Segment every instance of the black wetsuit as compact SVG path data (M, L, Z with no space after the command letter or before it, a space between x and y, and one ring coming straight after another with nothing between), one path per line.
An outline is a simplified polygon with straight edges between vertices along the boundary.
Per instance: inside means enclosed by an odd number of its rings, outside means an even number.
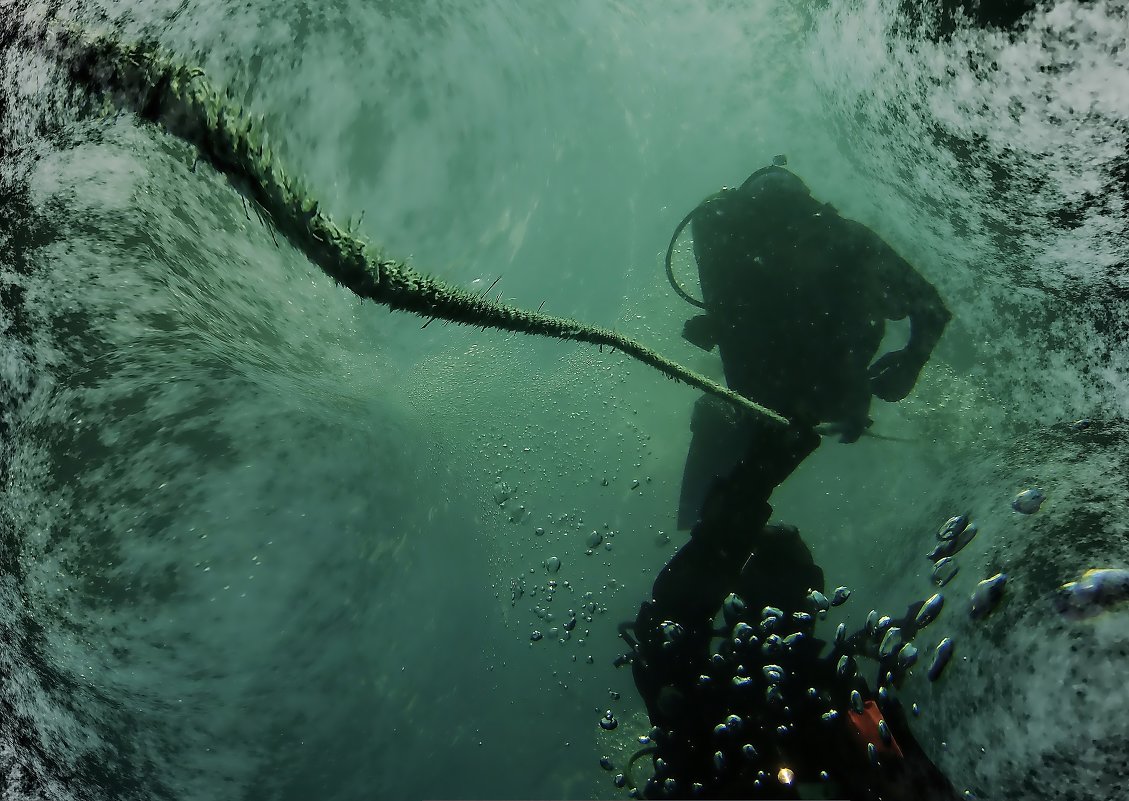
M844 441L856 440L868 425L871 396L894 402L908 395L951 316L934 288L882 240L862 224L840 217L833 207L815 200L801 180L780 166L759 170L738 189L724 190L704 200L690 217L705 313L688 321L683 336L703 349L719 348L728 387L800 423L837 423ZM733 423L731 412L712 399L704 399L695 407L679 517L680 529L692 526L710 481L730 469L756 436L756 422ZM907 346L874 360L888 321L908 318L912 329Z

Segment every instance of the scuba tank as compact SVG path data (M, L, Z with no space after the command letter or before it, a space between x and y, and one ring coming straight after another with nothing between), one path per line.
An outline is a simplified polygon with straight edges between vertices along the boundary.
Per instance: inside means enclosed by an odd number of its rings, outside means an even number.
M702 309L706 308L704 302L695 298L686 291L681 285L674 274L672 262L674 248L683 230L703 205L701 202L683 218L676 227L668 245L665 258L665 268L668 282L677 294L688 303ZM782 154L774 157L771 165L758 169L743 182L739 191L744 189L757 178L767 173L779 171L787 162L787 157Z

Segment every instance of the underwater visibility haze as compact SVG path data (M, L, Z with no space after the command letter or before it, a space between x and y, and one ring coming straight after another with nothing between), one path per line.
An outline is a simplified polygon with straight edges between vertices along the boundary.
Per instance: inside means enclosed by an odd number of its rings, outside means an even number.
M137 0L133 2L0 0L0 796L14 801L132 799L272 801L449 798L627 798L614 782L651 728L617 636L687 535L675 522L692 406L702 393L610 348L452 323L363 301L310 260L232 176L114 94L91 95L40 40L61 29L157 45L202 72L260 123L276 155L341 226L418 271L489 299L614 330L717 382L722 363L681 338L692 309L667 285L662 264L673 229L703 198L783 156L816 197L875 231L936 287L954 316L910 397L873 404L874 434L848 445L829 438L773 496L774 520L796 524L828 579L853 591L818 629L862 628L870 610L895 614L937 590L929 554L945 519L970 512L979 532L960 552L943 614L917 640L922 657L899 688L920 744L957 789L979 799L1129 799L1129 606L1112 597L1094 614L1061 608L1059 588L1093 569L1129 569L1129 313L1129 47L1129 9L1114 0L966 4L909 0L518 3L513 0ZM977 584L1002 571L1008 582L990 615L968 615ZM674 245L672 268L691 293L699 293L689 231ZM939 680L927 679L928 658L944 637L956 646ZM886 338L898 348L907 326L892 324Z

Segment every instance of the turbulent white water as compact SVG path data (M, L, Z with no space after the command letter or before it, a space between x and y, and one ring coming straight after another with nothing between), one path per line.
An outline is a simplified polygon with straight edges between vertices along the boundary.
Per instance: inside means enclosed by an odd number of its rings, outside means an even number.
M4 422L0 762L8 798L308 799L607 796L615 792L596 759L629 743L644 719L628 674L612 669L618 621L632 618L660 567L685 537L672 528L694 394L618 354L423 321L358 302L281 241L184 145L130 115L82 116L48 58L13 49L3 54L0 397ZM857 624L871 606L903 607L911 599L890 588L933 521L949 515L963 458L990 459L997 440L1070 418L1121 416L1129 399L1125 337L1128 60L1122 4L1057 2L1017 34L971 28L937 42L912 27L889 0L683 4L581 1L563 6L508 2L164 2L57 4L3 1L5 26L37 25L49 16L157 40L203 67L264 119L285 160L341 220L365 213L360 229L394 255L454 283L499 293L511 302L614 327L715 376L720 366L679 338L688 309L667 288L659 263L674 225L704 196L784 154L817 196L879 232L937 286L956 316L911 399L877 407L875 429L915 442L827 443L777 495L777 515L800 525L832 583L856 588L848 613ZM572 607L582 620L567 641L528 639L559 625ZM562 560L555 600L545 603L548 557ZM954 766L985 797L1003 797L987 778ZM622 722L613 736L595 726L610 706ZM693 261L685 248L676 267L692 285Z

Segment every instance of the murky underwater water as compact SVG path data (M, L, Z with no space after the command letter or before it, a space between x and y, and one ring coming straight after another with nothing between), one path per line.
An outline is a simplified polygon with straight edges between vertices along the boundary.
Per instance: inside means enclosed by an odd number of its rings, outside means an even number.
M685 539L674 518L694 393L613 352L419 320L357 301L286 244L188 147L128 114L85 116L47 58L12 47L2 55L0 386L3 444L0 755L6 799L620 798L598 758L632 751L648 725L627 671L614 669L617 623L633 618L662 565ZM965 558L960 594L1001 563L1014 578L1012 639L952 620L967 646L950 685L909 684L924 709L919 736L953 781L985 798L1066 798L1061 787L1017 782L1048 759L1074 798L1116 798L1117 761L1096 744L1125 741L1128 698L1116 691L1118 655L1129 634L1122 611L1087 629L1063 629L1043 607L1046 593L1090 566L1129 567L1121 437L1107 437L1078 452L1044 430L1077 417L1119 418L1127 400L1125 336L1126 14L1121 4L1057 2L1015 36L975 27L938 42L912 29L892 2L656 4L582 1L561 7L507 2L145 3L2 5L4 31L55 17L133 37L153 35L261 115L292 171L301 172L337 219L352 218L391 254L458 285L491 290L510 302L616 328L711 376L721 365L679 338L689 311L663 281L661 262L672 228L701 198L785 153L816 196L876 230L938 287L956 316L910 399L875 409L875 431L911 441L827 442L774 497L777 518L798 524L831 584L856 590L837 618L860 626L870 608L899 610L929 590L927 552L939 521L974 506L983 530ZM1017 518L1006 505L1016 491L1037 480L1050 497L1041 517ZM692 284L693 258L684 243L675 264ZM596 725L608 708L621 723L611 734ZM1049 703L1068 683L1082 701ZM1086 661L1070 662L1068 643L1082 640ZM957 689L979 698L972 718ZM1017 697L992 712L990 697Z

